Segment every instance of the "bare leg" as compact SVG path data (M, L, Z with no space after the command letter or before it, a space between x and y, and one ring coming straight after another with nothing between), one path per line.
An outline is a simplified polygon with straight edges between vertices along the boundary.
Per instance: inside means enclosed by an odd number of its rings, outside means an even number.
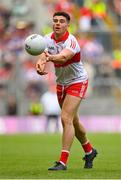
M85 157L83 157L83 160L85 160L84 168L85 168L89 169L93 167L93 161L97 155L97 150L92 147L94 146L92 146L87 138L86 134L86 130L85 129L79 120L79 116L77 115L74 116L74 122L73 120L75 131L75 135L77 139L78 139L82 146L85 153Z
M86 136L86 131L84 127L79 120L79 116L77 115L75 115L74 118L73 122L75 130L75 135L77 139L78 139L81 144L83 144L87 142L88 140Z
M73 122L75 115L76 114L81 101L81 99L77 97L73 96L67 94L65 98L63 103L61 117L63 129L62 142L62 149L67 150L69 151L73 142L73 141L75 134L75 130ZM77 131L76 134L78 133Z

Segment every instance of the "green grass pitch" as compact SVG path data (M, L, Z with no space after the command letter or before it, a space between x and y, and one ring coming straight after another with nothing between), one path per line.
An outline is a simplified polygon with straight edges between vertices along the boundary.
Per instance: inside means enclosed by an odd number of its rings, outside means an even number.
M87 169L89 170L83 168L84 162L81 160L84 155L83 151L77 140L75 139L72 147L68 164L68 170L64 171L48 172L48 167L52 166L54 161L58 160L60 152L61 146L61 134L39 134L33 135L35 134L23 135L0 135L0 179L120 179L121 177L121 134L112 134L106 133L108 134L88 134L89 138L93 143L97 149L99 154L95 160L93 169Z

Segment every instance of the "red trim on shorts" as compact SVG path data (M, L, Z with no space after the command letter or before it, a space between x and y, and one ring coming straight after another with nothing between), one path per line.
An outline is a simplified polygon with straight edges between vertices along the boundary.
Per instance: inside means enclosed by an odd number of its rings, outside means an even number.
M65 97L66 94L70 94L70 95L82 98L82 99L85 98L86 91L88 86L88 80L86 80L86 81L78 83L75 83L68 86L57 85L57 95L59 102L62 102Z

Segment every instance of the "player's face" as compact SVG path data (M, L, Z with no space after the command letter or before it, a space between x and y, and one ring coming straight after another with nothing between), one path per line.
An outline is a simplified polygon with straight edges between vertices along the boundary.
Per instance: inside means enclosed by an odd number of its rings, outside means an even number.
M69 24L65 17L63 16L55 16L53 19L53 30L55 34L60 35L66 34L64 33L67 31Z

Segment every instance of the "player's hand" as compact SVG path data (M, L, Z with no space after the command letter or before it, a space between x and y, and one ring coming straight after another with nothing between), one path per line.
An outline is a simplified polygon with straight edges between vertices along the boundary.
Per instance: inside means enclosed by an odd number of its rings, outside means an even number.
M52 55L51 55L46 51L44 51L46 58L46 60L47 62L52 61Z
M43 60L39 59L36 64L36 70L39 75L45 75L49 73L45 71L45 66L47 61L45 60Z

